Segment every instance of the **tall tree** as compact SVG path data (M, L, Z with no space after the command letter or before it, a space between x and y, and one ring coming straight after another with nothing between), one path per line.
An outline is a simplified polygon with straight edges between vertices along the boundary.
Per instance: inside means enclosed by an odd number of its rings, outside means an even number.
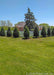
M34 29L36 24L35 23L36 20L33 14L34 13L30 11L30 8L28 8L28 11L25 15L25 19L26 25L24 26L26 26L30 29L28 30Z

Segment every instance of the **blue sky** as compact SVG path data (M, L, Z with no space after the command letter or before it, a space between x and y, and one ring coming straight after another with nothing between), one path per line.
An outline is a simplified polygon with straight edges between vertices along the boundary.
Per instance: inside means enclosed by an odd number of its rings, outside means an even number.
M29 7L34 14L36 19L37 19L36 23L38 24L43 23L48 23L50 25L54 25L54 0L0 0L0 20L9 20L14 24L20 21L24 21L24 16L25 18L24 14L27 13L27 8Z

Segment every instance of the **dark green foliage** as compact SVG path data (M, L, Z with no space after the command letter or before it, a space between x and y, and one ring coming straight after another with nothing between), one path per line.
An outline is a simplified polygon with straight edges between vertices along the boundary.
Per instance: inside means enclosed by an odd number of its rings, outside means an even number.
M27 26L26 26L24 30L24 38L27 39L29 38L29 30Z
M41 33L42 37L46 37L46 31L45 27L43 27Z
M15 26L13 33L13 37L17 38L18 36L19 38L19 32L17 28Z
M1 35L1 36L5 36L5 32L3 26L1 29L1 33L0 31Z
M54 27L52 30L52 36L54 36Z
M1 30L0 32L0 37L1 35Z
M8 27L7 34L8 37L11 37L12 35L10 27Z
M51 34L51 30L52 29L48 28L47 33L48 36L52 35Z
M34 36L36 39L39 35L39 30L37 26L36 26L34 30Z
M26 25L29 29L29 30L34 29L36 25L35 20L36 20L33 14L33 11L32 13L28 7L28 11L25 15L25 19Z
M54 28L54 26L50 26L51 30Z

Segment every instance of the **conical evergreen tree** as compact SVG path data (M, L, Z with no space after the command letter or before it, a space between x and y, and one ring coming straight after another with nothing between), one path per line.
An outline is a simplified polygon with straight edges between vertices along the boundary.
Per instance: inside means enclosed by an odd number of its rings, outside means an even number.
M15 37L15 38L19 37L19 32L17 28L15 27L14 31L13 32L13 37Z
M28 11L25 15L25 21L26 25L24 26L26 26L30 29L28 30L34 29L34 28L36 25L35 20L36 22L35 16L34 18L33 12L30 11L30 8L28 8Z
M48 28L47 33L48 37L49 36L51 35L51 31L50 28Z
M42 37L46 37L46 31L45 27L43 27L41 33Z
M1 30L0 32L0 37L1 35Z
M29 30L27 26L26 26L24 30L24 38L27 39L29 38Z
M5 32L3 26L1 29L1 36L5 36Z
M39 30L37 26L36 26L34 30L34 36L36 39L39 35Z
M54 27L52 30L52 36L54 36Z
M11 37L12 35L10 27L8 27L7 33L7 37Z

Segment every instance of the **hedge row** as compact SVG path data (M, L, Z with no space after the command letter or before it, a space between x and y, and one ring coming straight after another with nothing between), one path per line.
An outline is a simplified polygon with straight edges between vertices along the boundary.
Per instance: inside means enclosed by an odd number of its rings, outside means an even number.
M54 36L54 29L53 27L52 32L50 28L47 29L47 32L44 26L41 31L42 38L43 37L50 36ZM33 34L34 39L35 38L38 38L39 36L39 31L38 27L35 27ZM25 27L24 31L24 35L23 33L25 39L28 39L30 34L29 35L29 31L28 27ZM15 38L19 37L19 32L17 28L15 27L13 31L13 37ZM10 27L8 27L7 33L7 37L11 37L12 35L12 33ZM5 31L3 27L2 27L0 31L0 36L5 36Z

